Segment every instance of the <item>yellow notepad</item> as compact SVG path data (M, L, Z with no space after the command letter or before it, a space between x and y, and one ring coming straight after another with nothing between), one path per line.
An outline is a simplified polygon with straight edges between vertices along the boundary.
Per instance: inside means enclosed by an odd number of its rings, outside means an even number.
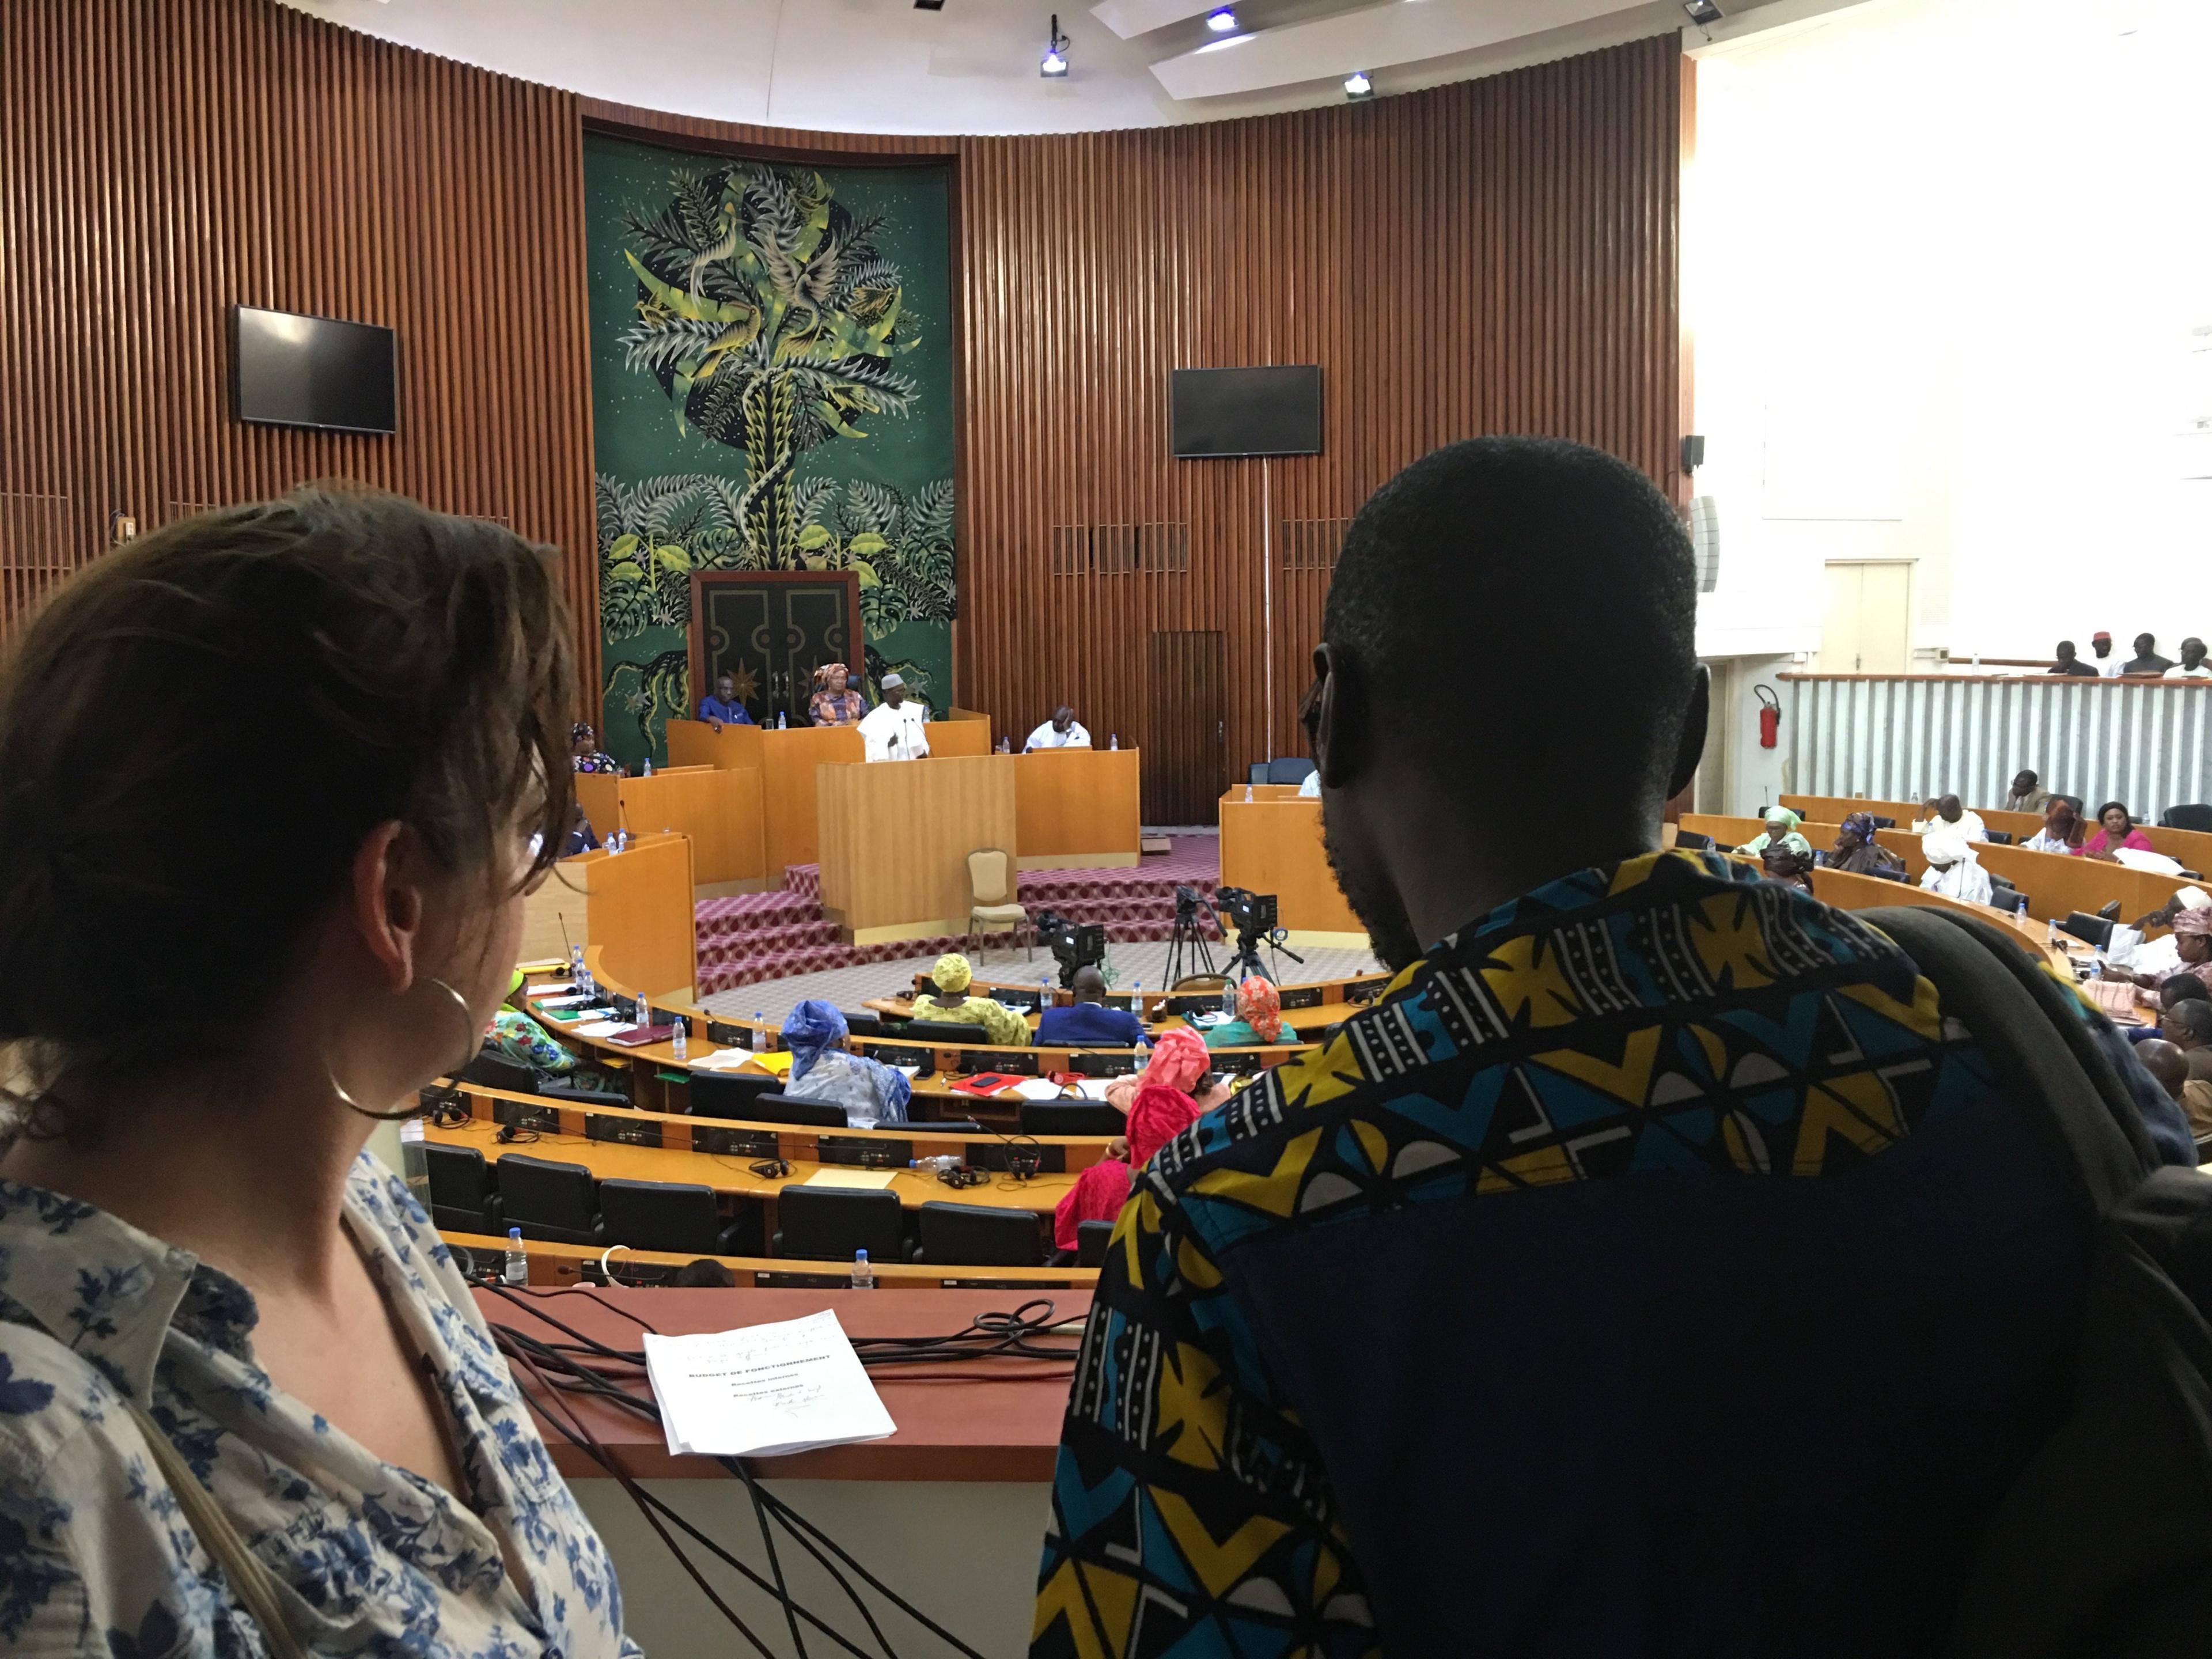
M826 1167L818 1170L798 1184L873 1189L887 1189L896 1178L896 1171L844 1167Z

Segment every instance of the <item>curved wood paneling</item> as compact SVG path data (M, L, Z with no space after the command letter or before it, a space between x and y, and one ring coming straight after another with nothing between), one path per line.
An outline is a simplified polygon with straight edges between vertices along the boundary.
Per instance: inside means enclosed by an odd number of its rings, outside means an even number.
M567 550L561 580L578 617L586 691L599 683L578 112L575 98L374 40L262 0L10 0L0 11L0 635L106 544L109 513L121 509L147 529L204 507L274 495L303 481L344 477L405 493L446 511L488 517ZM398 332L398 434L376 438L241 425L229 418L228 307L240 302L385 324Z

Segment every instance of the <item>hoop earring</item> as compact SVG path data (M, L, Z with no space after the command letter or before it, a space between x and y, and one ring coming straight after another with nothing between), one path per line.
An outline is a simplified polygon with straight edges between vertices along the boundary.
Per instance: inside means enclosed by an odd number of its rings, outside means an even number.
M418 1100L416 1103L396 1112L380 1112L361 1105L343 1086L325 1059L325 1072L333 1094L343 1106L357 1115L378 1121L399 1121L422 1116L435 1109L436 1103L426 1104ZM442 979L429 976L427 981L446 993L453 1000L464 1022L470 1045L460 1064L448 1069L456 1074L475 1058L479 1044L465 997Z

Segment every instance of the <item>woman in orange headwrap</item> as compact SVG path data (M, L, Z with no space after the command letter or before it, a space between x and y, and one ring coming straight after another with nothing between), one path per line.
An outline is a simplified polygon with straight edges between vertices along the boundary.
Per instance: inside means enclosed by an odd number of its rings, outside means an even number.
M1282 1040L1280 993L1273 982L1256 974L1241 980L1235 992L1236 1018L1209 1029L1203 1038L1207 1048L1239 1048L1273 1044Z
M1054 1210L1054 1237L1057 1249L1071 1252L1078 1249L1078 1228L1083 1221L1115 1219L1129 1194L1134 1170L1141 1170L1164 1145L1200 1115L1200 1106L1186 1091L1149 1083L1137 1091L1128 1110L1128 1159L1106 1158L1085 1170Z

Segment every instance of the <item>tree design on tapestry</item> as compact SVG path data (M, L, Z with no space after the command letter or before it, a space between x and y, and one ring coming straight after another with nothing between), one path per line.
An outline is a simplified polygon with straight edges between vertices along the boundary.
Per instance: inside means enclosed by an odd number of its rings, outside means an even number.
M665 189L633 169L621 194L605 197L602 247L626 287L620 330L594 322L600 373L652 384L668 406L665 464L647 476L602 465L596 482L601 626L608 645L607 713L653 750L661 726L690 701L687 650L692 573L805 570L854 574L870 678L894 668L924 687L944 669L913 653L941 652L956 611L953 483L902 460L873 460L884 423L946 418L945 341L931 337L921 381L900 365L926 344L897 249L916 246L911 228L892 233L883 214L856 212L838 198L847 185L866 199L902 201L849 175L763 162L696 161L665 173ZM703 441L731 455L732 477L700 469ZM942 280L927 266L927 313L943 316ZM626 444L635 459L644 431L629 414Z

